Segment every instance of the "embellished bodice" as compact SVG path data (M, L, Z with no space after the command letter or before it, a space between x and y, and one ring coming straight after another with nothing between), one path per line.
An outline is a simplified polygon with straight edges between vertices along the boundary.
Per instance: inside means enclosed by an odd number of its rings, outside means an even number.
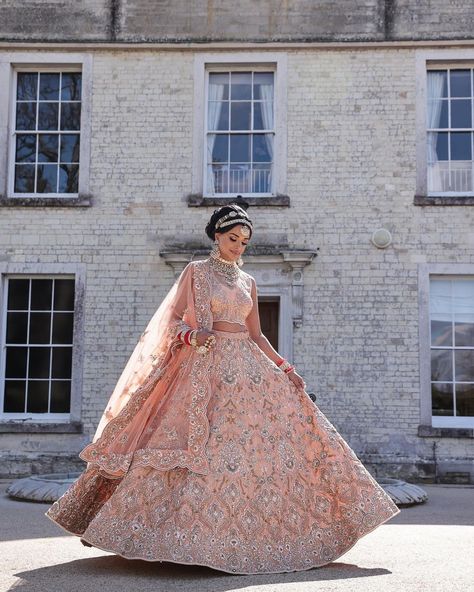
M252 282L250 276L241 272L236 282L232 287L225 283L225 279L217 273L211 269L211 310L214 322L219 321L225 321L245 325L245 320L252 310L253 302L251 295Z

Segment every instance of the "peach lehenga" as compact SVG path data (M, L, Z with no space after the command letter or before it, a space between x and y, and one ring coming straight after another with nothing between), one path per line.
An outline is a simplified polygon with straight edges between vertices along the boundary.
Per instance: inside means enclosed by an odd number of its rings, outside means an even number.
M325 565L348 551L359 539L401 511L369 473L357 456L304 390L299 390L250 338L248 331L234 332L216 331L216 345L204 356L175 338L182 326L211 328L215 318L245 319L253 305L250 297L251 277L240 269L236 286L228 287L213 269L211 260L190 262L147 325L115 388L92 441L79 455L89 464L79 478L45 514L59 525L94 546L128 558L204 565L227 572L245 574L289 572Z

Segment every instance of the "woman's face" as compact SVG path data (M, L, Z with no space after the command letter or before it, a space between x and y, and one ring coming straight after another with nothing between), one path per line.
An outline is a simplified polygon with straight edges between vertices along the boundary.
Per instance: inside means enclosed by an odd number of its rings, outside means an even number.
M219 248L221 255L221 257L229 261L237 261L244 252L249 241L249 236L248 227L244 225L237 225L227 232L215 234L215 238L219 243Z

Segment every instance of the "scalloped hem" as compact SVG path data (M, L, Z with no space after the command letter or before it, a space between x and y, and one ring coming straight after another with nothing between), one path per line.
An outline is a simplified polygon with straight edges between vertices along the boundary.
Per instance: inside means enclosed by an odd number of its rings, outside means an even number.
M274 571L250 571L246 572L240 571L230 571L224 568L208 563L193 562L179 561L167 558L163 558L149 559L144 557L125 555L107 547L93 543L81 534L75 533L67 529L59 523L46 512L45 515L63 530L68 533L79 537L88 543L94 548L114 554L128 560L140 560L152 563L156 562L163 563L172 563L180 565L192 565L206 567L231 575L260 575L269 574L290 573L309 570L322 567L332 563L344 555L354 547L361 539L402 512L397 506L397 511L394 511L391 515L357 537L355 541L342 552L327 562L313 564L307 567Z

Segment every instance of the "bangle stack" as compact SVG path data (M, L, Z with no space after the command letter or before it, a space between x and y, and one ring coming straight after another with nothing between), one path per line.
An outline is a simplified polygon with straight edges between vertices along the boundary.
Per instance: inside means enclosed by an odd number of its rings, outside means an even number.
M178 334L178 339L187 345L192 345L191 343L191 339L192 335L198 330L187 330L185 329Z
M288 373L294 370L295 370L295 366L291 365L288 361L283 358L280 359L280 360L276 362L277 366L286 373Z
M192 330L184 330L179 333L178 337L182 342L195 348L198 353L203 354L207 353L215 341L215 336L211 335L207 338L204 344L199 346L197 342L197 336L198 330L194 329Z

